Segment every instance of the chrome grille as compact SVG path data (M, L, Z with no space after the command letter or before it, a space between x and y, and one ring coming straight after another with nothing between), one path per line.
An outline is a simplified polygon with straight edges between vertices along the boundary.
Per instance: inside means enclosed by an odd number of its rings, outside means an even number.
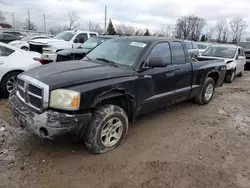
M18 77L17 84L17 95L20 99L21 100L29 106L37 111L41 112L46 108L48 107L48 97L49 87L45 84L31 77L25 75L21 75Z

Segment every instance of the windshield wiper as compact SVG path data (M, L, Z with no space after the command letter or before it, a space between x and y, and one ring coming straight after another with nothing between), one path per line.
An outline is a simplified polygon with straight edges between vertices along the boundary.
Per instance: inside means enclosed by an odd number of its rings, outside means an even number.
M85 57L88 61L92 61L91 57L90 59L86 54L85 56L84 59Z
M96 58L96 59L104 62L115 67L119 67L116 63L110 60L103 58Z

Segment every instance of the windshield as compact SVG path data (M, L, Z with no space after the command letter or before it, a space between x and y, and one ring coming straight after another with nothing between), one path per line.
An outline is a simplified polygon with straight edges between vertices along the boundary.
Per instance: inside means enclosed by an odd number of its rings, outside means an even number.
M232 47L209 47L203 54L203 56L221 57L224 58L234 58L236 52L236 48Z
M53 38L55 39L59 39L67 41L69 41L73 38L74 34L70 32L62 32L58 34Z
M107 40L107 38L99 37L92 37L89 39L80 46L81 48L90 49L91 49L98 45L106 40Z
M100 59L100 58L108 60L113 62L119 65L130 66L132 66L136 61L139 56L143 50L147 45L147 43L143 42L138 42L128 38L114 38L116 39L111 39L101 44L94 49L92 51L88 53L86 58L95 59Z
M198 44L198 49L206 49L207 47L207 45L205 44Z
M245 49L250 49L250 42L241 42L243 43L238 43L238 46L240 46Z

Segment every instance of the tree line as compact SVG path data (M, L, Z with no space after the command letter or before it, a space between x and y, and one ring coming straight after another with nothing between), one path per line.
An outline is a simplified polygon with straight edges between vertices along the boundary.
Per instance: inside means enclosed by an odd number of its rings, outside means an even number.
M79 18L74 11L68 13L68 24L61 26L56 26L50 27L47 31L54 35L64 30L83 29L83 28L100 34L119 35L141 35L148 36L152 35L157 36L174 37L172 38L187 39L197 41L211 41L221 43L236 43L241 40L247 28L247 23L243 18L237 17L234 18L229 21L225 20L218 20L214 28L207 28L207 21L200 17L193 15L184 16L177 19L175 26L167 25L167 24L162 26L155 30L150 31L150 29L120 24L113 25L111 18L106 31L101 27L99 23L89 21L88 24L83 27L80 23ZM37 28L36 24L32 22L27 18L22 22L16 21L13 27L17 29L36 30ZM0 23L2 23L6 20L3 14L0 11Z

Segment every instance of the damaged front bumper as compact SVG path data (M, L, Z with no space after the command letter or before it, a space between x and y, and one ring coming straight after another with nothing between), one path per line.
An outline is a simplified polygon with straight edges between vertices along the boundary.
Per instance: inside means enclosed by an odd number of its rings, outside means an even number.
M37 113L32 110L25 104L21 101L18 98L14 93L9 98L9 105L14 118L21 126L27 128L28 130L42 138L50 139L54 140L55 139L61 138L65 136L70 139L70 135L74 139L80 139L83 135L91 117L91 113L81 114L70 114L59 112L52 110L48 110L40 114Z

